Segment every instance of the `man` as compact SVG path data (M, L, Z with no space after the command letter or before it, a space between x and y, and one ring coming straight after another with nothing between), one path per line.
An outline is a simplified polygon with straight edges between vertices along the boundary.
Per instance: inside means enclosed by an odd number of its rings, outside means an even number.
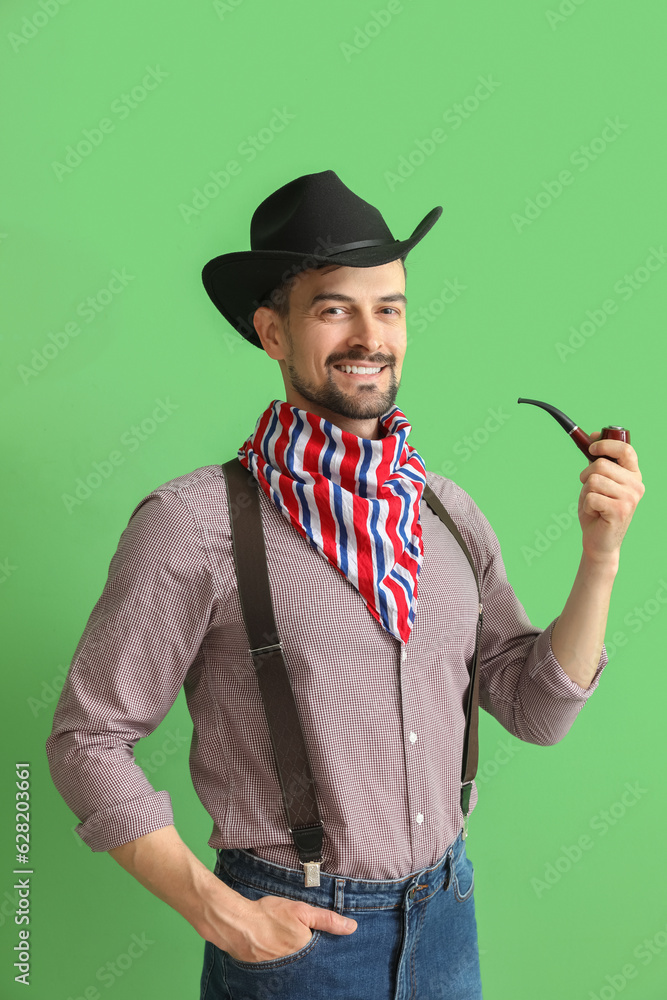
M434 208L406 241L395 240L378 210L351 192L331 170L299 177L271 194L252 215L251 249L210 260L202 273L209 296L237 331L279 363L286 397L267 406L237 456L257 483L275 617L310 758L325 834L319 886L307 887L284 814L272 748L239 602L227 491L220 465L207 466L156 488L135 507L110 566L109 579L77 648L46 747L54 781L81 822L77 830L92 850L105 850L148 889L183 915L206 941L200 995L208 1000L224 997L347 998L481 998L471 861L466 856L460 796L461 751L479 597L466 556L438 516L421 500L427 483L450 513L474 558L484 609L479 688L480 704L519 739L546 746L564 738L607 663L603 638L620 545L644 489L633 447L617 440L592 444L596 459L581 474L582 557L570 595L561 614L543 631L532 626L507 580L496 535L471 498L450 480L426 470L420 455L406 443L411 426L396 403L406 348L405 256L440 217ZM131 747L163 719L183 685L194 724L190 769L198 794L214 821L215 873L199 862L175 831L168 792L155 791L133 759ZM434 399L434 417L447 420Z

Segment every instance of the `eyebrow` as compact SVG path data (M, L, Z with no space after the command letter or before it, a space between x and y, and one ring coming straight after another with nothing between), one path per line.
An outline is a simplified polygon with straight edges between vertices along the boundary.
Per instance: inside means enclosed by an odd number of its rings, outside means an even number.
M320 301L332 300L353 303L357 300L345 294L329 292L325 291L317 294L312 299L309 305L310 308ZM401 293L393 293L378 298L376 301L381 302L401 302L407 306L407 299L405 295Z

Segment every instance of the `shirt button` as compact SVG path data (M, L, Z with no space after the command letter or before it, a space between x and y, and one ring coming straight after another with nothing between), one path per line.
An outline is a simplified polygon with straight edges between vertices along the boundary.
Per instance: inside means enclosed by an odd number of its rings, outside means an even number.
M424 819L424 817L421 813L417 813L416 820L418 824L422 823Z
M407 651L405 647L402 647L401 654L401 661L404 662L407 658Z
M413 732L410 732L409 736L410 742L414 744L417 740L417 734Z

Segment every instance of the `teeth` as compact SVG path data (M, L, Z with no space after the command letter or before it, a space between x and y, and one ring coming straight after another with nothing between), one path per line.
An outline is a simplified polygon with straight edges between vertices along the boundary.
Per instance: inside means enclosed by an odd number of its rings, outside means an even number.
M335 366L340 370L347 373L370 374L377 373L382 370L382 366L374 368L369 368L347 365L343 366Z

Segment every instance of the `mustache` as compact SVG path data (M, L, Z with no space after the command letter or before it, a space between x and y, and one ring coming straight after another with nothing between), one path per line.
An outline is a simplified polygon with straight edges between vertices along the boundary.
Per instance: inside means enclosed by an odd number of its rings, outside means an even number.
M332 366L343 364L350 364L374 367L392 365L395 363L395 357L380 356L380 357L369 358L361 356L349 355L345 357L335 358L328 362Z

